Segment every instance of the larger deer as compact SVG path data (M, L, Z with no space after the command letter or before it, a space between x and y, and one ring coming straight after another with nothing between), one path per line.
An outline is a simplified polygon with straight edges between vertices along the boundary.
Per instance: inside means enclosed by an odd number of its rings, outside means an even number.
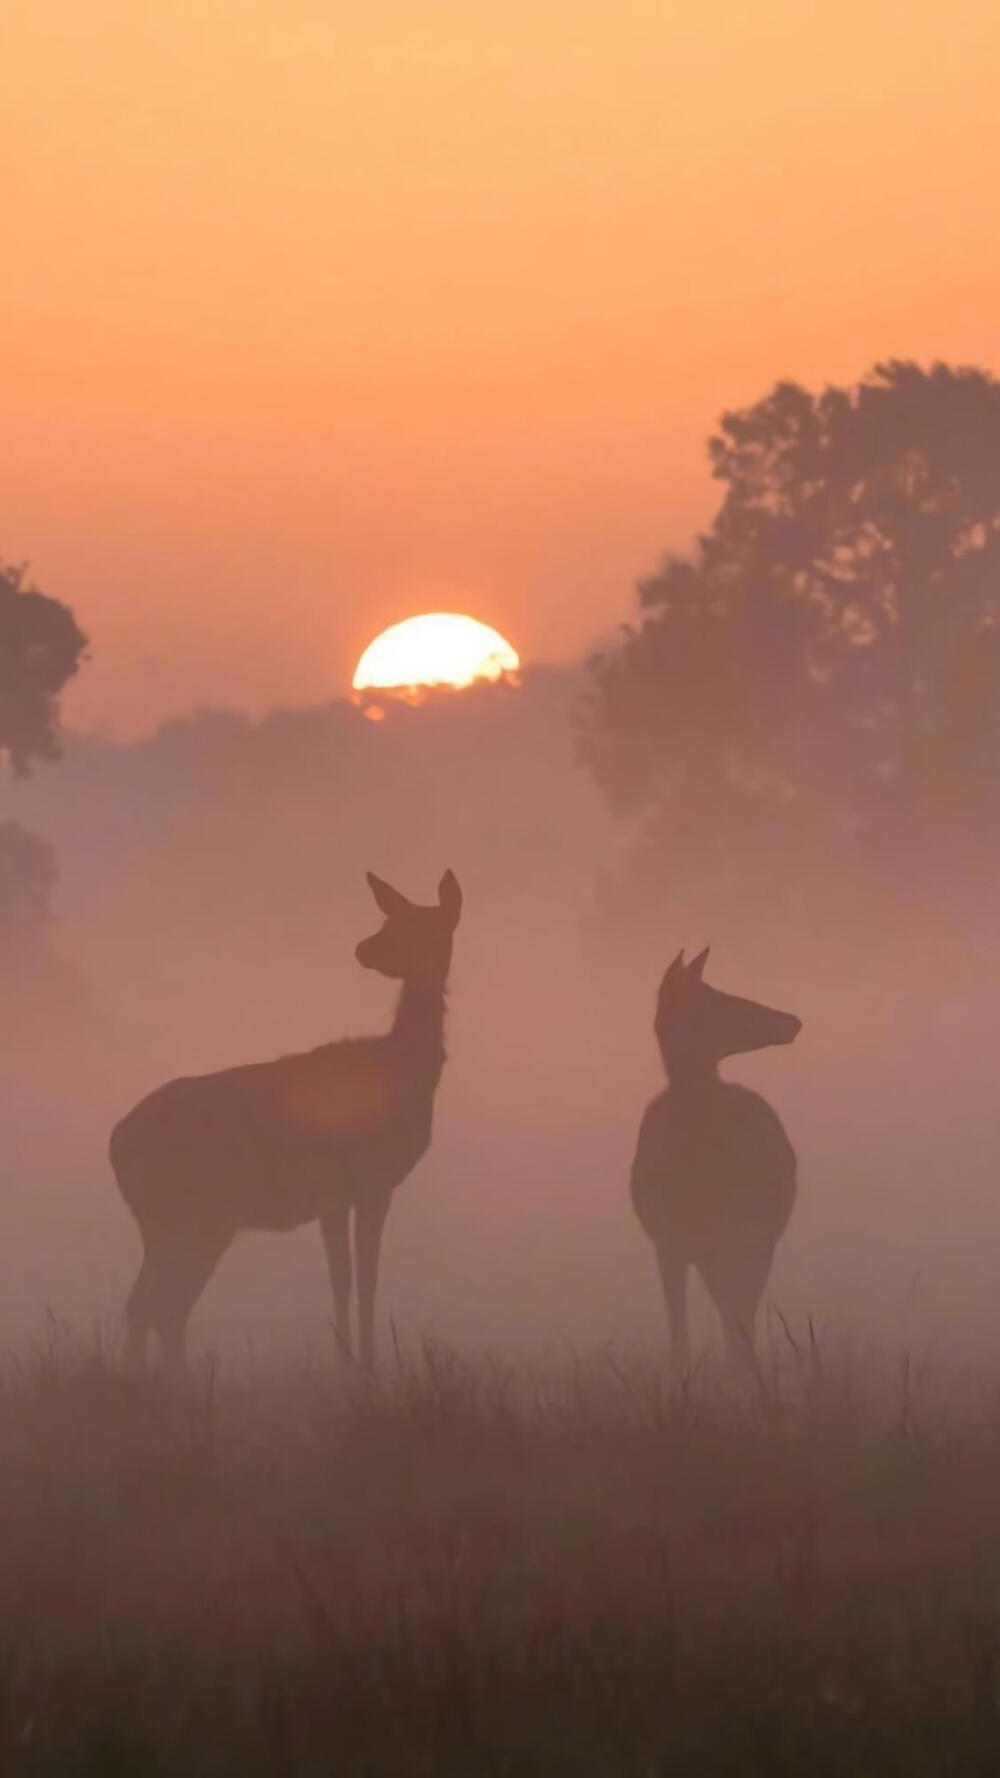
M654 1029L670 1086L649 1104L643 1117L631 1175L631 1197L640 1222L654 1245L666 1304L674 1363L683 1370L690 1361L686 1273L695 1266L721 1316L728 1361L738 1368L752 1360L756 1313L771 1269L775 1247L790 1218L796 1192L796 1157L777 1115L759 1094L719 1078L718 1065L726 1057L793 1041L802 1027L798 1018L716 990L703 981L707 949L686 966L682 950L667 969L659 989Z
M360 965L402 982L394 1023L385 1036L345 1040L266 1062L169 1082L138 1103L113 1129L109 1152L120 1190L140 1226L145 1256L126 1310L129 1357L142 1362L151 1332L159 1336L166 1368L183 1373L187 1318L236 1232L245 1229L287 1230L317 1220L324 1238L339 1347L350 1352L352 1269L350 1218L353 1210L361 1363L374 1364L374 1307L381 1236L393 1193L425 1152L430 1143L434 1097L443 1070L445 991L462 899L458 881L449 870L440 881L437 907L419 907L370 872L367 880L385 920L380 930L355 948Z

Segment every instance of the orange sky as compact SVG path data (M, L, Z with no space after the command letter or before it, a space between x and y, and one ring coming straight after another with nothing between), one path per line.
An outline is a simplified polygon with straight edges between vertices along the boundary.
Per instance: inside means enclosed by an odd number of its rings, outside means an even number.
M940 356L1000 367L1000 237L995 222L1000 153L1000 11L992 0L546 0L340 0L5 0L0 28L3 273L0 285L1 555L30 559L42 587L70 601L93 638L93 658L65 703L68 720L129 733L200 702L261 708L343 692L359 650L378 628L423 607L462 606L503 629L526 658L572 656L629 610L633 579L710 510L702 443L719 408L760 395L777 376L850 380L879 355Z

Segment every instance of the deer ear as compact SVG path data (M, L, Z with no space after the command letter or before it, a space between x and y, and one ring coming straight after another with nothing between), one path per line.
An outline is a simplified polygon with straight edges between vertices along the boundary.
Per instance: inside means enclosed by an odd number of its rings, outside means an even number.
M459 882L450 869L445 872L440 881L438 891L440 908L453 931L457 927L461 915L463 899Z
M682 948L677 954L667 968L662 978L658 993L658 1004L682 983L685 978L684 953Z
M370 871L366 873L366 878L377 905L382 913L388 917L408 911L412 906L408 899L386 882Z
M699 983L702 979L704 970L711 949L707 945L690 964L687 970L688 978Z

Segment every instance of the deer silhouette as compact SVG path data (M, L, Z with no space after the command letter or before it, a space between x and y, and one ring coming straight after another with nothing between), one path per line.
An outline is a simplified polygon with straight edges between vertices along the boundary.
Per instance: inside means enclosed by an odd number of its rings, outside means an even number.
M721 1317L728 1363L739 1369L752 1362L756 1313L771 1269L775 1247L790 1218L796 1192L796 1157L777 1115L759 1094L719 1078L718 1066L724 1057L793 1041L802 1026L798 1018L716 990L702 980L708 949L686 965L683 951L669 964L659 989L654 1028L670 1086L648 1105L642 1120L631 1175L631 1196L638 1218L654 1246L666 1304L673 1361L684 1370L691 1359L687 1309L688 1267L696 1267Z
M288 1230L315 1220L321 1226L333 1296L336 1334L341 1351L350 1354L352 1271L350 1220L353 1211L361 1363L374 1366L374 1307L381 1238L392 1195L429 1147L435 1093L443 1070L445 991L463 896L450 870L440 881L437 906L418 906L370 872L367 879L385 924L355 948L358 963L402 984L393 1026L384 1036L344 1040L270 1061L168 1082L141 1101L114 1127L109 1154L121 1193L139 1224L145 1256L126 1308L128 1358L135 1364L145 1361L150 1333L158 1336L166 1369L184 1373L187 1319L227 1246L242 1229Z

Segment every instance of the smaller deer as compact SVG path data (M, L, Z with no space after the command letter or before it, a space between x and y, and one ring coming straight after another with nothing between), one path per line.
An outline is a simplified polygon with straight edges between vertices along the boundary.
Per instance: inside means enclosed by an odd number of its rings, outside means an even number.
M126 1308L130 1361L142 1362L151 1332L159 1336L166 1368L183 1373L187 1318L225 1250L241 1229L286 1230L318 1220L324 1237L340 1350L350 1353L352 1270L350 1220L353 1211L361 1363L374 1364L374 1307L381 1237L392 1195L429 1147L435 1093L443 1070L445 990L463 897L451 871L441 879L437 906L421 907L369 872L368 883L385 920L379 931L356 946L359 964L403 983L392 1028L385 1036L338 1041L301 1054L167 1083L137 1104L111 1132L110 1157L120 1189L139 1225L145 1250L142 1267Z
M719 1078L718 1064L728 1056L792 1042L802 1027L798 1018L716 990L703 981L707 949L686 966L682 950L667 969L659 988L654 1029L670 1086L648 1105L642 1120L631 1175L631 1196L637 1216L654 1246L667 1309L673 1362L683 1371L690 1361L686 1273L694 1265L721 1317L728 1363L738 1368L752 1363L756 1314L771 1269L775 1247L790 1218L796 1193L796 1157L777 1115L759 1094Z

